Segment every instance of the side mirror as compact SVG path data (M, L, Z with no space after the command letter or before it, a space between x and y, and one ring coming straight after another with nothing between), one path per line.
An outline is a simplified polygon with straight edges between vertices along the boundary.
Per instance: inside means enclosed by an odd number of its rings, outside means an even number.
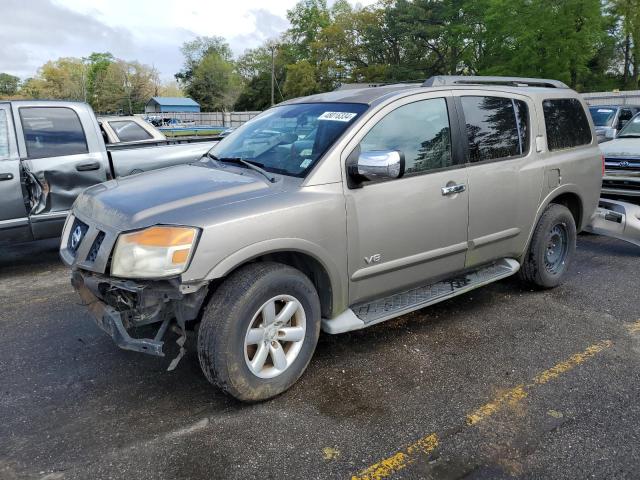
M400 178L405 173L405 158L403 152L396 150L378 150L374 151L360 152L357 157L357 161L349 167L350 176L357 182L368 181L374 182Z

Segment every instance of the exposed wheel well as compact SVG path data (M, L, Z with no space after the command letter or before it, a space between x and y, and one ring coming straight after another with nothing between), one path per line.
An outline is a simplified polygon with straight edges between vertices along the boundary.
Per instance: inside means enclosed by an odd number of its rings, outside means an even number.
M332 311L332 288L330 278L326 270L320 262L313 257L304 253L293 251L284 251L269 253L253 259L251 262L271 261L288 265L301 271L309 278L314 285L318 293L321 306L321 313L323 317L330 318Z
M574 193L564 193L554 198L550 203L563 205L569 209L574 219L576 226L577 230L580 231L583 214L583 210L582 203L578 195Z

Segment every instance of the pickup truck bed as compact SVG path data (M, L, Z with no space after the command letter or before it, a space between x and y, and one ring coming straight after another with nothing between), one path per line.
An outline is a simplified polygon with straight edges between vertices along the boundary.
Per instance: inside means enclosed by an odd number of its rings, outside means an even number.
M0 210L0 243L28 241L60 235L67 213L78 195L88 187L111 179L197 160L217 143L218 139L174 140L159 140L123 143L105 146L104 138L92 109L85 103L57 101L16 101L0 103L0 201L4 207Z

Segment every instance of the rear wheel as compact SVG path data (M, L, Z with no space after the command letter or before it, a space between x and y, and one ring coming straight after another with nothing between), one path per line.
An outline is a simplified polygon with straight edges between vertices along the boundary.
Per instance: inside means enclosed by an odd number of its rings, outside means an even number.
M567 273L568 268L574 256L576 244L576 228L574 219L571 213L565 206L557 204L550 204L542 215L537 225L530 245L520 271L520 277L528 283L540 288L552 288L562 283Z
M314 352L320 329L320 306L317 292L309 279L299 271L285 265L274 263L258 263L245 266L235 272L217 289L204 313L198 336L198 351L201 367L208 380L236 398L245 401L256 401L268 399L288 389L304 372Z

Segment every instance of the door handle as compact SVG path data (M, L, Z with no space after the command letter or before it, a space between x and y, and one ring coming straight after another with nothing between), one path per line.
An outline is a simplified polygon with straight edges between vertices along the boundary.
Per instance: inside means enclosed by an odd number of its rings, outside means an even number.
M81 163L76 165L76 170L79 171L85 171L98 170L100 167L102 165L98 162L91 162L87 163Z
M0 181L12 180L14 177L12 173L0 173Z
M456 185L446 186L441 188L442 195L445 196L460 193L466 190L466 186L463 184L454 184Z

